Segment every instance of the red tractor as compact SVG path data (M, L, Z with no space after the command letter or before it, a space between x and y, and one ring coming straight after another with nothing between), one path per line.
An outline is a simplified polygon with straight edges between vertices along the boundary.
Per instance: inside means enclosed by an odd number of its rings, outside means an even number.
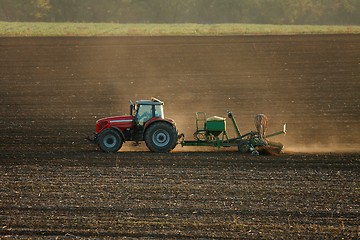
M94 138L91 140L97 143L102 150L106 152L117 152L122 146L125 141L133 141L137 144L141 141L145 141L146 145L151 151L158 152L168 152L175 148L178 140L178 134L174 120L165 118L163 108L164 103L156 98L152 98L151 100L140 100L133 104L130 100L130 115L119 116L103 118L96 121L96 132Z

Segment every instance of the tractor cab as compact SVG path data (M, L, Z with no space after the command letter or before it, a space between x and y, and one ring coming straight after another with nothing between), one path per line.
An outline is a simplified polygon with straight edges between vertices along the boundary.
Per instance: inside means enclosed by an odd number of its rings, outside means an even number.
M164 114L163 107L164 103L156 98L152 98L151 100L140 100L135 102L137 103L133 104L130 100L130 115L132 115L137 123L142 126L149 120L153 118L159 118L164 119Z

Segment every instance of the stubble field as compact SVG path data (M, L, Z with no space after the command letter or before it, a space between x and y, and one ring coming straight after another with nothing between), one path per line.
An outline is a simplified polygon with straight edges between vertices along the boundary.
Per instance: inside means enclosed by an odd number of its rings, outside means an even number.
M1 110L0 127L0 173L1 185L0 200L1 238L71 238L78 237L111 238L175 239L184 238L227 239L242 238L248 239L341 238L359 238L360 198L359 190L360 162L359 146L360 70L360 35L314 35L310 36L186 37L56 38L0 38L0 100ZM254 129L253 117L258 113L265 113L269 118L269 132L281 130L283 122L288 122L288 134L273 139L284 143L288 153L280 156L254 156L237 154L236 149L221 150L176 148L173 153L159 154L148 152L143 146L135 147L128 143L118 154L105 154L83 139L93 131L96 118L128 113L128 100L146 99L152 96L165 100L165 114L176 120L178 129L190 140L195 126L195 111L204 111L211 115L226 116L227 109L233 111L242 132ZM229 135L235 134L228 120Z

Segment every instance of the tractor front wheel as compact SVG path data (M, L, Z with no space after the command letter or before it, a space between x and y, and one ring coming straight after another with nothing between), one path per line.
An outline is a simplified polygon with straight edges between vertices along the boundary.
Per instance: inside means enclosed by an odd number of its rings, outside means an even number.
M98 138L98 143L100 148L105 152L117 152L121 147L123 143L123 140L119 133L116 130L112 129L107 129L100 133L100 134Z
M178 134L176 128L170 124L165 122L157 122L148 127L148 128L145 133L145 142L150 151L157 152L168 152L175 148L177 141Z

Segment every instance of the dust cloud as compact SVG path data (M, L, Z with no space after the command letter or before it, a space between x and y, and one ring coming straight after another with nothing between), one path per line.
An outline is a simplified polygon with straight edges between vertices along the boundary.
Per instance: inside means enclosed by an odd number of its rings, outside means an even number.
M17 120L19 135L28 133L29 129L65 143L80 142L83 136L93 133L96 119L113 115L129 114L129 101L156 97L165 102L165 116L176 121L179 133L185 133L185 139L191 139L195 129L195 111L207 112L207 116L227 117L227 111L232 111L242 134L255 129L254 118L258 113L264 113L269 119L268 133L280 131L284 123L288 124L287 136L278 136L270 139L284 144L288 151L357 151L360 144L360 84L359 80L360 44L359 35L313 36L239 36L217 37L135 37L113 38L83 38L3 39L2 59L6 59L1 66L3 76L1 91L4 117L3 124L10 127L2 132L5 140L12 134L13 119ZM230 138L236 134L229 118L226 126ZM31 138L36 142L38 136L32 133Z
M359 152L360 150L358 147L354 146L344 146L337 144L327 144L329 145L321 144L312 144L307 145L297 145L295 146L289 145L285 148L285 152L288 153L331 153L350 152Z
M165 100L165 112L168 117L175 119L180 133L184 133L186 139L192 139L192 135L195 130L195 112L200 111L206 112L208 116L218 115L225 118L229 109L233 112L242 133L254 130L254 116L259 113L263 113L269 117L269 126L268 133L280 131L284 123L288 123L288 135L271 138L272 140L285 143L287 149L294 151L355 151L359 143L359 107L360 99L356 89L360 87L354 73L359 72L357 59L360 57L353 51L360 45L349 39L340 40L351 43L335 45L329 39L318 37L288 37L276 38L272 37L252 38L224 38L220 41L212 38L189 38L185 43L177 43L177 47L170 47L173 40L168 40L167 47L158 46L153 48L151 53L164 60L162 65L158 65L146 55L142 55L141 60L149 68L143 68L141 73L147 86L148 93L154 91L160 99ZM235 135L231 121L227 120L227 130L231 138Z

